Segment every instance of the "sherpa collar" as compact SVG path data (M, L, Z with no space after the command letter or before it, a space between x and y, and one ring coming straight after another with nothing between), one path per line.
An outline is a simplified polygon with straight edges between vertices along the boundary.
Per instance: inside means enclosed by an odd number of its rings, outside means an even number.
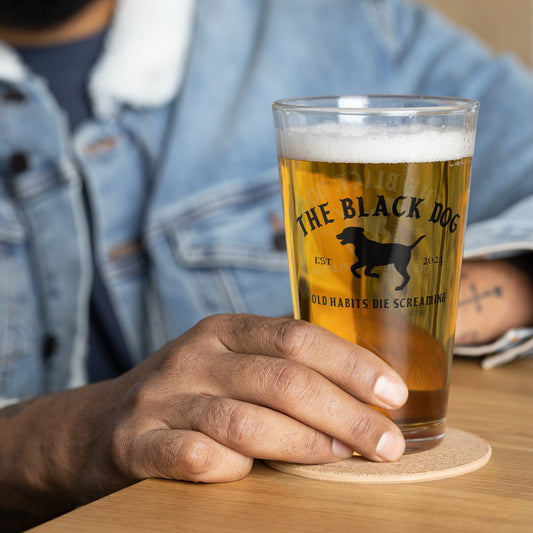
M96 115L106 117L114 114L122 103L138 107L157 106L167 103L177 91L182 81L191 34L194 10L196 0L158 0L155 4L146 0L119 0L106 40L104 52L94 68L89 83L89 92ZM0 79L15 83L21 82L28 72L13 48L0 41Z

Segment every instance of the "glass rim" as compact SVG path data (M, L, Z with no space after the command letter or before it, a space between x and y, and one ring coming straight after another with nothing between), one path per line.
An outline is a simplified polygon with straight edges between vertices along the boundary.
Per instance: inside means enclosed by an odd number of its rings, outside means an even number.
M312 114L336 114L376 116L403 116L449 114L471 112L476 111L480 104L476 100L456 97L419 95L367 94L355 94L351 95L332 95L286 98L275 101L272 105L274 110ZM363 106L364 102L370 103L373 101L377 103L380 99L382 102L381 106ZM332 105L345 101L347 105L337 106ZM391 101L391 106L384 105L383 101ZM358 105L352 105L358 101L362 103ZM400 101L409 106L400 105Z

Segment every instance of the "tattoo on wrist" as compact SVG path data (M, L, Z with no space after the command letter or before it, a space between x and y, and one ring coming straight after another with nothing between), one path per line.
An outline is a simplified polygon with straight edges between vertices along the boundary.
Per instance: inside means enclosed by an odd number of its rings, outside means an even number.
M470 291L470 295L467 297L459 301L458 306L462 306L472 304L474 305L477 312L481 312L483 309L481 301L491 297L502 298L503 291L501 287L497 285L492 288L480 293L474 283L470 283L469 287Z

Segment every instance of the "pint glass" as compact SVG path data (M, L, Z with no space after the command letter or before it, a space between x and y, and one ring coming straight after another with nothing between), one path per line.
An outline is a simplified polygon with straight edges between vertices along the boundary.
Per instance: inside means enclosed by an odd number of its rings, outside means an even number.
M406 451L424 450L436 446L444 436L468 194L478 103L470 100L434 97L404 96L346 96L291 99L275 102L273 108L284 208L285 225L295 317L320 325L348 340L366 348L385 360L402 376L409 389L409 396L404 408L382 412L398 424L406 438Z

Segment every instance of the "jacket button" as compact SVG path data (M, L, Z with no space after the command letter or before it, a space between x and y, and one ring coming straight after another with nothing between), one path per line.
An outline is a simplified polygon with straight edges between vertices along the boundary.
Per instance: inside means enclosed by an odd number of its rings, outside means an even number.
M43 358L48 359L54 354L58 347L58 342L56 337L51 335L46 335L43 341L42 350Z
M29 165L28 157L25 153L21 152L13 153L9 159L9 169L13 175L19 174L27 170Z

